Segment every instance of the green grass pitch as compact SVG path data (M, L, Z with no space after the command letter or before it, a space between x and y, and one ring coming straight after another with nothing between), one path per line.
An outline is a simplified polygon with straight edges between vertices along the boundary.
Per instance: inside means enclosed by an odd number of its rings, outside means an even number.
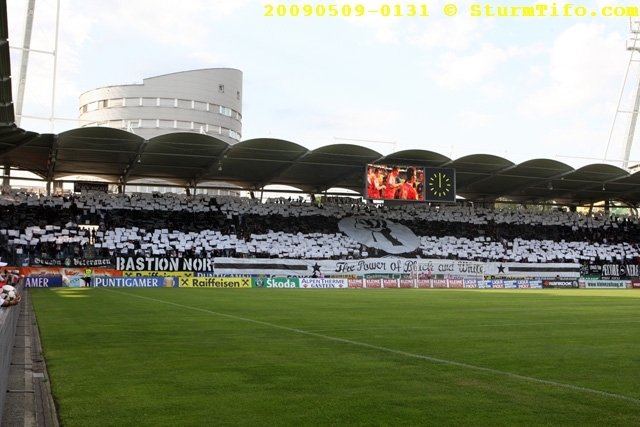
M62 427L185 426L293 427L312 426L510 426L640 426L640 290L424 290L188 289L54 288L30 290Z

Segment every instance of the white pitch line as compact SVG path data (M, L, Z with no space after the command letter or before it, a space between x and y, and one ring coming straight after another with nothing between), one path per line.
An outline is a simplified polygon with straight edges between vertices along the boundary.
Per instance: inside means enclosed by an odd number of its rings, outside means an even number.
M364 331L387 330L404 330L408 329L421 330L428 330L439 329L452 326L451 324L447 325L431 325L409 326L383 327L351 328L328 329L316 330L316 333L327 332L350 331ZM509 327L513 327L549 325L558 325L558 322L531 322L527 323L503 323L481 324L457 325L452 325L462 328L469 328L473 329L482 328ZM602 321L566 322L560 323L563 325L584 325L615 324L640 323L640 319L638 320Z
M136 295L128 295L139 298L183 308L228 318L262 325L328 340L377 350L412 358L489 373L508 377L524 381L542 384L583 392L616 399L629 401L640 405L640 399L632 397L574 385L530 377L499 370L443 359L407 352L399 350L331 336L279 325L257 320L179 304L167 301ZM118 291L108 289L113 293Z

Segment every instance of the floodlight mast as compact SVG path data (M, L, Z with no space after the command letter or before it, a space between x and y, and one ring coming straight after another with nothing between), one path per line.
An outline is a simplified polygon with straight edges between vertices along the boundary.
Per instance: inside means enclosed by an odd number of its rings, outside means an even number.
M25 22L23 40L23 44L21 54L20 68L18 84L18 90L15 105L16 125L20 127L22 116L23 104L26 82L29 58L32 32L34 15L35 13L35 0L29 0L25 14Z
M623 169L628 169L629 160L637 124L638 115L640 108L640 78L635 87L634 105L632 111L625 111L620 108L626 84L630 74L631 66L634 63L640 63L640 18L633 16L630 20L630 36L626 43L626 49L630 51L629 60L619 97L617 109L610 131L609 138L603 159L605 161L612 137L617 116L622 113L631 113L631 118L623 152L622 165Z
M630 153L633 142L640 104L640 80L639 80L635 95L634 106L630 126L624 151L623 162L623 168L627 169L629 161ZM627 50L631 50L630 63L634 57L640 55L640 19L636 18L631 20L630 25L631 39L627 41ZM635 60L638 61L637 57Z
M57 57L59 33L60 0L57 0L54 46L54 51L44 51L31 49L31 42L33 26L33 22L35 14L35 0L29 0L25 14L25 25L24 30L23 45L20 49L21 53L20 70L19 75L18 88L15 105L15 121L17 126L20 127L23 114L24 97L28 70L30 52L49 54L53 55L53 77L51 99L51 113L48 119L50 122L50 132L53 133L54 129L54 121L57 74Z

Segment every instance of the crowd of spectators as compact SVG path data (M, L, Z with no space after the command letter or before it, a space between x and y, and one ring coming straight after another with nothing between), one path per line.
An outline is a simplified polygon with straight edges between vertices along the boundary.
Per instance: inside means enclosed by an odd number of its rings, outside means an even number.
M35 259L63 259L69 257L109 258L118 255L151 255L212 257L331 258L357 258L387 255L377 249L364 246L340 232L338 222L348 216L370 216L405 225L421 239L417 251L403 255L411 257L464 259L488 261L547 262L609 262L620 260L635 263L639 256L640 230L638 217L600 212L585 214L576 212L492 209L468 205L432 205L424 203L406 204L393 207L355 201L348 203L309 203L300 199L280 199L262 202L256 199L220 196L149 193L128 195L93 193L46 196L19 191L8 191L0 196L0 259L5 262L27 264Z

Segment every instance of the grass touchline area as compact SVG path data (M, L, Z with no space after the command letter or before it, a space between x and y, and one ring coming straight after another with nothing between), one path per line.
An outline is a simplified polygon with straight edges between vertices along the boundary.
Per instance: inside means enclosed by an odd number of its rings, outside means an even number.
M449 426L595 426L640 425L640 365L636 349L640 343L640 316L637 311L640 292L580 290L500 291L460 290L142 289L94 289L30 289L42 338L44 352L63 427L136 425L141 426L405 426L426 425Z

